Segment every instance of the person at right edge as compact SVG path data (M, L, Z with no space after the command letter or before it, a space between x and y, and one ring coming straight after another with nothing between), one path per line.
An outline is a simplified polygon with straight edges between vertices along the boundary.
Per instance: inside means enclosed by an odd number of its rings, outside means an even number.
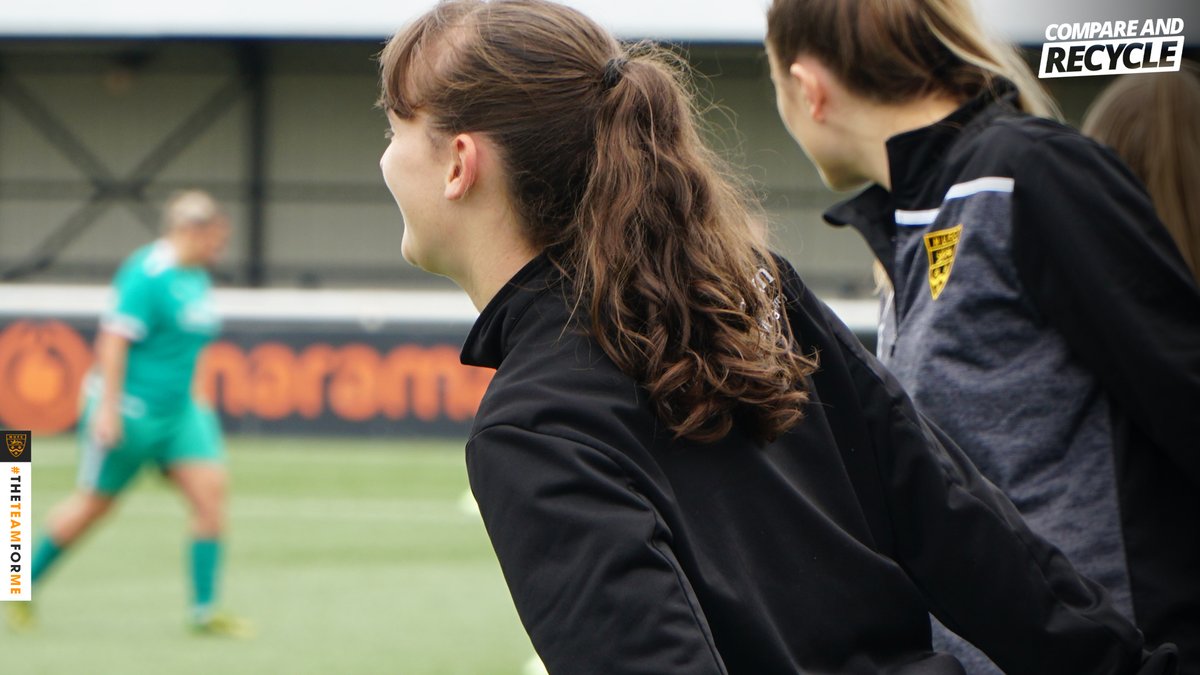
M1052 103L1012 48L989 41L964 0L775 0L769 11L767 47L780 114L789 130L834 191L871 186L825 213L828 223L857 228L876 255L891 282L882 313L878 355L919 405L1013 501L1033 530L1061 549L1078 569L1107 588L1115 604L1143 630L1149 643L1175 642L1184 673L1200 674L1200 291L1141 184L1114 153L1062 124L1040 116L1054 114ZM934 645L955 653L973 673L996 672L984 656L938 625Z
M1083 133L1112 148L1145 185L1160 218L1174 239L1196 279L1200 282L1200 64L1184 60L1179 71L1117 77L1093 102L1083 120Z

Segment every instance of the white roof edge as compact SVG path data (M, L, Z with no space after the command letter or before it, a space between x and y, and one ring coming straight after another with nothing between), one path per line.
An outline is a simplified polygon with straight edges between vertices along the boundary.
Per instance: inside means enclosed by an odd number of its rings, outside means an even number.
M333 38L383 39L433 5L432 0L342 0L336 3L298 3L281 0L208 0L202 3L165 3L160 0L58 0L54 2L0 2L0 36L87 37L196 37ZM648 38L675 41L762 42L768 1L734 2L730 0L566 0L624 39ZM1046 27L1052 23L1182 17L1188 44L1196 44L1200 37L1200 3L1189 0L973 0L983 24L1000 38L1028 45L1043 43Z

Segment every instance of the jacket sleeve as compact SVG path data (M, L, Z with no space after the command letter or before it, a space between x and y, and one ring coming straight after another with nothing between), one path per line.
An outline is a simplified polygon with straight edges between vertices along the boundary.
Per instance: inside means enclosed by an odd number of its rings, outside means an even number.
M1078 574L1063 554L1029 529L1008 497L983 477L959 447L934 424L918 412L897 381L868 353L835 317L841 347L852 350L847 362L863 405L893 530L891 534L894 555L927 601L931 612L945 625L980 648L1007 673L1175 673L1173 646L1151 656L1144 651L1142 634L1116 611L1103 587Z
M1034 674L1071 673L1086 674L1174 672L1174 653L1169 647L1150 660L1139 631L1116 611L1103 588L1078 574L1060 551L1030 531L1011 501L982 476L956 444L916 409L902 387L827 307L801 286L793 286L792 328L803 343L820 349L821 370L813 377L826 414L837 434L848 472L880 548L904 569L933 613L946 626L975 644L1006 672Z
M1061 333L1080 361L1099 376L1109 394L1130 416L1133 422L1170 456L1175 465L1200 490L1200 416L1195 413L1200 397L1200 291L1138 180L1111 151L1083 137L1064 135L1042 141L1028 150L1019 163L1013 198L1013 257L1022 283L1038 313Z
M564 439L505 425L489 427L474 436L467 446L468 475L488 532L521 619L546 667L552 675L657 673L710 674L726 673L694 593L671 549L671 535L652 505L634 489L626 471L605 452Z

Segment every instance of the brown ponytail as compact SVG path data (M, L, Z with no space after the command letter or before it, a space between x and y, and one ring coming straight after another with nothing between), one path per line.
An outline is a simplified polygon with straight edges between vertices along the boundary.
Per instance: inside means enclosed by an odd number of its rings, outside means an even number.
M1021 109L1034 115L1062 119L1057 106L1013 47L993 41L981 28L966 0L774 0L768 14L767 45L779 60L789 62L802 54L816 57L854 92L882 103L900 103L933 93L946 94L964 101L992 87L998 77L1016 84Z
M678 436L707 442L725 436L738 418L759 438L774 439L799 421L807 395L803 384L816 362L794 352L786 319L780 316L778 272L741 188L727 178L728 170L700 138L680 59L663 50L642 44L626 52L607 32L575 10L541 0L453 0L440 5L393 38L381 55L383 83L382 104L403 118L427 110L435 128L448 133L487 132L500 147L510 174L510 190L533 245L552 251L556 263L573 283L575 308L585 311L591 332L614 363L646 388L660 418Z

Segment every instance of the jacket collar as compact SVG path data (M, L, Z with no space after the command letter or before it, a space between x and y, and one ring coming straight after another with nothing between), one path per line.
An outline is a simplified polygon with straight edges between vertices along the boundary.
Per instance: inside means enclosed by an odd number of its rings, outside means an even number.
M925 193L937 173L937 168L959 139L970 135L991 121L1002 112L1016 110L1019 92L1010 81L998 77L991 86L943 119L931 125L895 135L885 142L892 187L892 192L875 183L854 197L836 204L823 214L825 221L836 226L850 225L858 229L891 278L895 278L892 270L896 209L931 208L939 204L922 204L919 200L930 198Z
M1014 85L1006 79L998 79L993 86L988 88L943 119L931 125L895 135L886 142L893 198L899 208L905 208L921 198L933 170L947 155L958 139L978 130L1005 110L1015 110L1019 93Z
M462 350L460 360L464 365L494 368L498 368L514 345L517 328L525 312L540 295L561 281L561 274L544 251L534 258L518 271L496 294L489 302L473 325Z
M928 183L934 168L947 154L959 138L985 125L1002 112L1015 109L1019 93L1014 84L1005 79L997 78L991 86L943 119L931 125L894 135L885 142L892 188L891 193L876 183L851 199L835 204L824 215L825 221L838 226L849 224L862 226L864 217L876 218L897 208L909 208L920 198Z

